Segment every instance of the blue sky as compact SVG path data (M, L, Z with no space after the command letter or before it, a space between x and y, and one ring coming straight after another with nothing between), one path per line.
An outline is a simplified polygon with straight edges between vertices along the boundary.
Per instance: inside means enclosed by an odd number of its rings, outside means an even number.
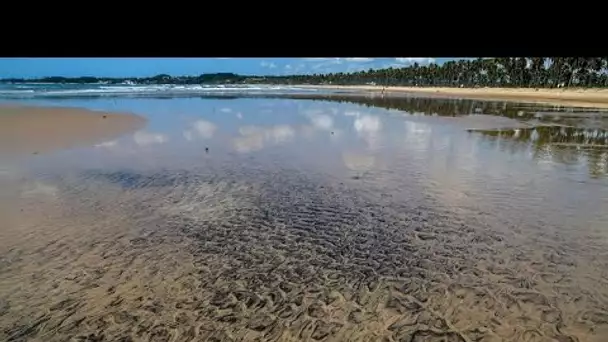
M339 72L348 72L371 68L396 67L408 66L416 62L422 65L432 62L442 63L453 58L409 57L387 58L366 58L358 57L356 58L0 58L0 78L30 78L50 76L63 76L67 77L86 76L109 77L138 77L153 76L159 74L182 75L198 75L204 73L227 72L249 75L276 75Z

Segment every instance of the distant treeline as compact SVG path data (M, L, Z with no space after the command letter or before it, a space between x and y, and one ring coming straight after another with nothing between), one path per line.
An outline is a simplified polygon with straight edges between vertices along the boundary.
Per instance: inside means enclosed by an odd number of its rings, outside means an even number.
M433 64L423 66L416 64L401 68L389 68L348 73L340 73L274 76L250 76L226 73L203 74L199 76L172 76L163 74L152 77L136 78L114 78L80 77L76 78L58 77L48 77L37 79L3 79L2 82L23 83L96 83L119 84L125 83L144 84L268 84L359 85L372 84L386 86L422 86L465 87L522 87L545 88L568 87L608 87L608 57L505 57L503 58L481 58L470 60L449 61L441 65Z

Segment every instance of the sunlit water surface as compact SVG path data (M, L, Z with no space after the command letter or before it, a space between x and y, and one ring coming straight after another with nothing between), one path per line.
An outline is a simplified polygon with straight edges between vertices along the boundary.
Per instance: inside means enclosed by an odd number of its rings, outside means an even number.
M572 142L600 145L606 141L603 130L554 128L532 129L512 119L485 116L451 117L424 115L425 107L406 112L356 104L296 99L191 99L86 99L36 103L136 113L149 119L146 129L100 144L2 162L0 173L4 203L0 239L0 340L77 341L303 340L352 341L604 341L608 333L608 223L607 150L570 147ZM468 113L484 114L466 105ZM490 128L511 126L500 133Z

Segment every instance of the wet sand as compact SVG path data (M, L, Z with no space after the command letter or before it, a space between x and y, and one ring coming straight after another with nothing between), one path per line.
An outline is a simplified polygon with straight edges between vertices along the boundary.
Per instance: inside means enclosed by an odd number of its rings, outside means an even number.
M597 287L606 266L602 245L588 240L571 241L575 232L563 232L559 239L529 224L525 232L516 227L500 228L491 216L469 217L432 207L431 203L411 205L396 199L399 193L382 192L383 200L350 184L327 183L293 170L276 174L271 184L262 171L247 170L247 182L222 175L219 169L212 172L139 173L89 173L81 178L25 185L19 204L28 213L21 219L18 232L3 232L0 290L3 295L0 338L9 341L62 341L69 338L86 341L346 341L601 341L607 332L604 287ZM582 265L581 261L594 259L594 263Z
M604 89L550 89L518 88L469 88L435 87L393 87L371 86L333 86L329 85L317 86L311 86L303 85L303 87L326 89L359 90L359 91L380 93L384 90L387 94L414 94L430 96L447 97L454 97L474 99L511 101L568 106L594 108L608 108L608 90Z
M85 145L90 145L110 139L135 130L142 127L146 121L143 117L130 114L99 112L75 108L26 106L10 104L0 104L0 156L5 157L32 154L40 154L56 150Z
M490 149L497 161L472 158L483 145L469 138L469 121L453 127L449 119L416 117L411 120L325 103L309 108L310 101L295 101L299 111L292 114L280 101L246 102L245 115L230 109L234 121L219 121L228 115L209 116L214 110L189 101L180 102L196 109L198 120L174 133L157 120L157 132L146 132L147 136L164 136L141 140L141 132L86 151L87 159L74 154L74 167L51 155L38 164L4 170L0 177L12 190L0 199L11 204L12 221L0 214L0 341L414 341L419 342L578 341L601 342L608 334L608 259L605 220L593 210L602 199L602 183L589 186L541 172L522 158L504 162L508 155ZM113 152L136 149L122 164L116 164ZM270 109L265 122L255 122L259 114ZM346 139L343 145L319 139ZM164 113L175 122L174 109ZM258 134L261 139L241 139Z

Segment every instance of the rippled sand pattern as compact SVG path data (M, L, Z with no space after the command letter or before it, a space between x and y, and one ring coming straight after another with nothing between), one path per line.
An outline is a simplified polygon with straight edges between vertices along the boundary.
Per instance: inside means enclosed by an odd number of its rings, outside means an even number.
M430 199L403 200L400 189L381 189L372 182L322 177L291 169L269 171L262 168L228 166L176 172L126 172L92 171L42 179L20 179L18 226L2 231L0 250L0 341L339 341L604 341L608 333L606 252L601 241L589 241L543 231L533 226L517 227L480 215L472 216L435 206Z

